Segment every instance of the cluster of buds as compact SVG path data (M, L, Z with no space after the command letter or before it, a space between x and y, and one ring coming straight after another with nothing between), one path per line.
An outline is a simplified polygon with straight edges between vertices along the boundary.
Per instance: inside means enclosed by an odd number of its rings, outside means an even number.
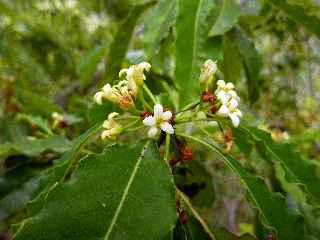
M179 151L179 156L178 158L175 156L170 159L169 163L171 167L173 167L180 162L185 161L191 161L193 158L193 151L192 147L183 143L178 143L178 148L179 146L178 153Z
M123 131L123 127L118 123L115 120L115 118L120 114L116 112L113 112L108 115L108 119L104 121L103 125L102 125L105 130L101 133L101 139L104 140L107 138L112 140L116 139L117 135L118 135Z
M145 74L144 76L144 71L150 71L151 66L149 63L145 62L141 62L140 64L130 66L130 67L126 69L122 69L119 73L119 77L122 78L124 75L128 83L128 87L132 92L134 96L136 96L138 92L138 87L143 84L143 83L146 78Z
M240 118L242 117L242 114L238 107L240 99L236 92L235 92L233 83L230 82L226 84L224 80L218 80L217 83L217 88L215 92L215 94L220 104L220 107L217 112L218 115L230 118L234 127L238 127L240 122Z
M143 71L149 71L151 67L150 63L144 62L136 65L131 66L127 69L122 69L119 73L120 78L125 75L125 80L120 81L117 85L111 86L110 84L106 84L101 91L97 92L94 96L94 100L96 103L101 105L103 103L103 99L106 99L119 106L122 110L127 110L131 109L134 105L134 99L137 95L139 86L143 84L143 82L146 78Z

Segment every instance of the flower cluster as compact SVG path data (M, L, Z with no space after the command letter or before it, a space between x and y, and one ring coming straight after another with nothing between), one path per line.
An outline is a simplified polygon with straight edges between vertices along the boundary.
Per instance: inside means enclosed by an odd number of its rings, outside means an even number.
M153 116L147 116L143 121L144 125L149 126L150 128L148 132L148 136L152 138L156 136L159 130L160 129L165 132L169 134L173 134L174 130L171 124L170 123L171 117L172 119L172 114L169 110L164 112L163 107L161 104L156 104L155 103Z
M235 92L233 83L227 83L226 84L224 80L218 80L217 83L217 88L215 92L215 94L221 105L217 112L218 115L228 117L230 118L234 126L234 127L238 127L240 122L240 118L242 117L242 114L238 107L240 99L236 92Z
M120 81L117 85L111 86L110 84L106 84L101 91L97 92L94 97L95 102L101 105L104 99L106 99L117 105L124 110L128 110L134 106L134 99L137 95L138 91L138 87L143 84L143 82L145 79L144 71L149 71L151 67L150 63L145 62L139 63L141 64L131 66L127 69L122 69L119 73L119 77L126 76L126 80Z
M103 125L102 125L105 130L102 132L101 136L102 140L105 140L107 138L114 140L118 134L119 135L123 130L121 124L117 123L115 120L115 118L120 114L116 112L113 112L108 115L108 119L104 121Z

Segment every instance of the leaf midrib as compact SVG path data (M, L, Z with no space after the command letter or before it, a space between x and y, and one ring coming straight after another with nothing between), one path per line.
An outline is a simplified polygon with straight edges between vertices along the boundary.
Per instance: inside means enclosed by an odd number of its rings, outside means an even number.
M131 186L133 182L140 164L148 147L150 143L150 141L147 141L145 145L144 145L135 165L133 169L132 173L124 190L123 194L121 198L118 206L113 217L105 235L104 240L108 240L111 235L113 229L116 223L120 213L123 207L123 205L127 197Z

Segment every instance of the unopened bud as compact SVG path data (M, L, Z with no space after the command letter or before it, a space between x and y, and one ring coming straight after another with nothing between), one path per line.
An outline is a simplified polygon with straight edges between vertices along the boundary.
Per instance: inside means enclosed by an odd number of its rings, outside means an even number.
M200 83L204 84L208 84L207 85L211 83L213 79L214 75L215 74L217 70L217 66L216 61L212 61L211 59L207 59L203 65L202 64L201 73L199 79Z

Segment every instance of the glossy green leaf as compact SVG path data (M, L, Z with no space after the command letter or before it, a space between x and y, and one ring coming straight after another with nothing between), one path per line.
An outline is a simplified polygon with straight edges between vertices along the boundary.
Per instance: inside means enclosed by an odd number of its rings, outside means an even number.
M285 171L287 180L292 183L300 185L302 184L309 194L312 199L319 201L320 197L320 179L317 173L317 165L311 161L302 158L299 153L295 151L291 145L284 143L278 143L273 141L270 134L262 130L252 127L241 127L251 135L253 140L259 145L259 150L263 151L263 155L269 160L275 164L281 164L281 165Z
M223 159L226 164L239 178L248 191L248 195L253 205L257 210L263 224L271 229L275 230L278 238L276 239L283 240L290 239L299 240L303 239L305 235L304 231L303 218L288 211L284 197L277 193L270 192L266 185L262 179L251 174L236 160L228 154L223 154L219 148L209 143L187 135L181 135L198 142L213 150Z
M85 86L92 80L97 69L98 64L101 62L103 57L105 56L107 48L105 47L97 46L92 50L85 56L82 58L76 70L78 76L80 81L81 86Z
M139 143L135 145L115 145L106 149L104 153L90 155L82 160L69 181L58 186L48 194L44 207L38 214L22 222L16 230L13 236L14 240L25 239L31 240L36 239L56 240L71 239L83 240L98 239L111 240L122 239L161 239L173 226L176 220L175 200L173 184L168 167L164 161L160 158L157 147L151 141Z
M303 25L309 32L314 33L319 39L320 35L320 28L318 27L320 24L320 20L318 17L311 15L307 15L307 14L302 6L296 5L291 5L289 2L291 1L283 0L266 0L270 3L277 8L284 12L293 20ZM303 3L303 5L307 5L305 4Z
M93 126L86 131L73 141L72 148L63 155L52 168L49 169L41 175L41 185L40 189L39 194L36 198L31 201L28 207L28 215L31 216L39 212L42 208L47 195L47 194L57 186L57 183L62 183L74 167L79 159L78 157L82 148L87 144L92 137L96 135L96 134L101 128L102 123L98 122Z
M242 167L238 161L234 159L230 156L221 156L229 166L241 179L243 183L248 190L249 197L252 201L254 207L258 210L261 219L263 223L270 227L275 229L279 240L292 239L297 239L295 240L303 239L304 233L303 219L300 217L291 213L288 209L286 205L285 200L280 194L270 192L263 180L257 177L250 174Z
M157 5L150 13L146 18L144 23L145 27L144 32L144 39L145 53L148 59L152 59L152 55L156 54L160 47L161 41L168 36L170 27L172 26L176 17L177 9L177 0L160 0Z
M222 35L229 31L237 22L239 17L241 13L240 5L238 1L236 0L221 0L220 3L220 8L219 15L217 19L211 29L209 34L212 38L212 36Z
M218 60L222 60L222 42L221 38L209 38L208 36L210 24L213 24L217 16L218 6L214 1L208 0L196 0L192 1L178 0L178 7L179 11L176 23L176 33L177 37L176 42L176 67L175 72L176 82L180 90L184 94L180 96L180 106L181 108L198 98L200 94L200 85L198 80L201 66L207 58Z
M122 62L125 57L132 34L137 22L139 18L145 11L156 3L155 1L151 1L146 3L137 5L134 6L127 17L120 26L110 46L107 58L105 77L106 82L113 82L118 78L118 74L121 68Z

